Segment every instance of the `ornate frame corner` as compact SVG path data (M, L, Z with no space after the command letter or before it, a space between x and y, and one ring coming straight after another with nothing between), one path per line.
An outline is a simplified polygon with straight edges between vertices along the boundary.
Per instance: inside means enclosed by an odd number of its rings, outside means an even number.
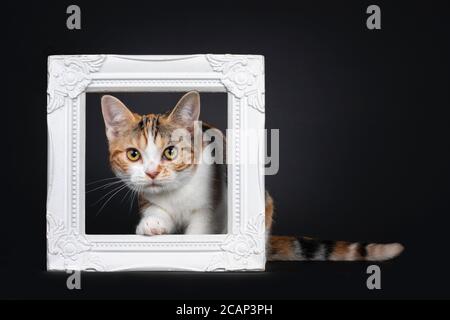
M47 270L117 271L122 270L176 270L209 271L264 270L265 260L264 191L263 132L255 137L249 137L242 133L242 129L264 129L264 60L262 56L244 55L207 55L169 56L74 55L52 56L48 59L47 117L48 127L48 181L47 208ZM228 123L237 133L232 135L227 147L231 163L229 167L229 233L225 235L170 235L158 237L146 237L134 235L89 235L84 232L84 138L84 115L86 92L141 91L155 92L160 91L180 92L194 90L209 92L228 92ZM251 153L258 153L258 162L253 165L243 165L240 159ZM116 72L117 67L128 72Z

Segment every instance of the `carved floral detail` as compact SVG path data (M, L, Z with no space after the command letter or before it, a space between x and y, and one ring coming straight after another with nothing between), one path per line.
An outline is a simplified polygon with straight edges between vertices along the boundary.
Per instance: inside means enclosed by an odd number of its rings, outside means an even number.
M67 97L71 99L75 98L84 91L91 81L90 73L99 71L105 59L105 55L88 55L84 56L53 57L49 59L48 84L47 95L48 93L48 99L47 112L50 113L64 105L65 99Z
M47 238L48 254L62 257L64 261L64 268L67 270L95 270L100 271L105 270L97 256L92 255L90 251L92 246L86 238L85 236L74 231L68 231L63 221L57 221L49 212L47 215Z
M264 83L263 62L261 57L249 57L234 55L214 55L208 54L206 57L214 71L222 72L223 76L221 80L224 85L235 97L240 98L246 97L250 106L261 112L264 112Z
M233 234L229 235L221 246L223 252L216 255L214 257L207 269L207 271L218 271L223 270L223 266L228 265L227 269L244 270L248 264L248 260L253 255L260 255L264 250L265 245L264 224L264 215L260 214L248 222L246 232L239 234Z
M90 250L91 246L89 242L86 237L82 235L77 233L73 230L69 232L65 225L62 221L56 221L52 215L48 213L47 218L47 228L48 250L49 253L55 255L60 255L65 258L69 258L75 260L84 252Z
M247 258L252 254L258 254L258 247L257 240L249 234L244 235L237 235L233 237L229 237L221 247L224 250L235 254L236 259Z

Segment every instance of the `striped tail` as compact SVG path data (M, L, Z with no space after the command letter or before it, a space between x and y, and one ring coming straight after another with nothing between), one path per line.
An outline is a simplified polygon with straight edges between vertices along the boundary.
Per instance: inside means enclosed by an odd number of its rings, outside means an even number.
M399 255L405 249L402 245L398 243L383 244L350 242L340 241L323 241L305 237L300 238L288 236L271 236L268 251L268 260L273 261L302 261L307 260L324 261L328 260L333 261L382 261L391 259Z

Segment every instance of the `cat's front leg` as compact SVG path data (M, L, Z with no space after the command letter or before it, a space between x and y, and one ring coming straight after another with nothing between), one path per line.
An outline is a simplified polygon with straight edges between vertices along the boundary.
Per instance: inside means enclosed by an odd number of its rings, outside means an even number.
M141 235L154 236L152 235L170 234L175 231L175 224L172 219L170 215L165 211L159 207L155 206L150 206L143 211L141 219L136 229L136 234Z
M211 212L208 210L195 210L190 217L190 218L185 231L185 234L209 234L213 233Z

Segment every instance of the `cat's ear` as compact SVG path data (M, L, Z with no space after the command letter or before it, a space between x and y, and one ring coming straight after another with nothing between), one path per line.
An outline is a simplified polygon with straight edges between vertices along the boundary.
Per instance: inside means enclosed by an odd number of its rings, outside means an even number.
M109 140L116 138L121 131L128 126L128 125L134 118L134 117L130 110L118 99L114 97L109 95L104 95L101 100L101 104L103 116L105 122L106 130L106 134Z
M200 108L200 94L196 91L190 91L183 96L178 102L174 109L172 111L169 116L170 121L172 121L182 126L187 127L192 127L195 121L199 120Z

